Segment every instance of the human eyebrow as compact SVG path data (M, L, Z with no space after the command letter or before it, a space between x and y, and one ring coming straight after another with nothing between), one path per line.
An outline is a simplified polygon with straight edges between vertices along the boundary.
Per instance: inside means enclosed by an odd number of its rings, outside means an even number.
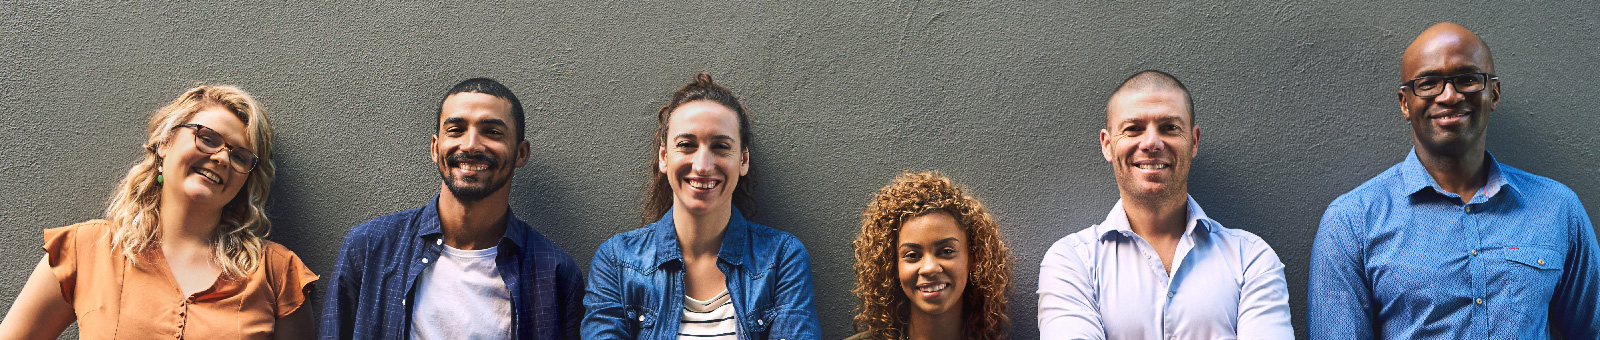
M443 125L460 124L466 121L464 118L458 117L448 117L440 124Z
M943 239L936 242L934 243L937 245L945 245L955 243L959 243L959 239L955 237L948 237L950 238Z
M1482 69L1474 65L1465 65L1447 71L1453 74L1474 73L1481 72ZM1443 70L1427 70L1418 75L1418 78L1432 76L1443 76L1447 72Z
M909 242L905 242L907 243L903 243L899 246L902 248L921 249L923 248L920 244Z
M509 125L503 120L495 118L488 118L480 121L479 124L497 125L503 127L508 127Z

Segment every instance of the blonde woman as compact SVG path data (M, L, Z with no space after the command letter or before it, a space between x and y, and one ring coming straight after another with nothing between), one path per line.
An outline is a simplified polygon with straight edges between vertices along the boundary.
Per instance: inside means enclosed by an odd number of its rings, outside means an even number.
M140 338L238 339L309 338L314 329L309 312L299 310L316 276L287 248L262 238L271 226L263 210L274 171L270 158L273 130L259 104L248 93L231 86L201 86L189 90L150 117L144 157L119 184L102 219L44 231L44 255L0 324L0 339L53 339L76 320L81 339Z

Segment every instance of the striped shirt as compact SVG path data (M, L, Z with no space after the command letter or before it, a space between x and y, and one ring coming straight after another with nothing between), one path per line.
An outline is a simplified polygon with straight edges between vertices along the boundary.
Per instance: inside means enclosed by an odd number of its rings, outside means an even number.
M683 307L678 339L713 340L737 340L737 321L735 317L735 310L728 291L724 291L706 302L692 298L685 294L683 298Z

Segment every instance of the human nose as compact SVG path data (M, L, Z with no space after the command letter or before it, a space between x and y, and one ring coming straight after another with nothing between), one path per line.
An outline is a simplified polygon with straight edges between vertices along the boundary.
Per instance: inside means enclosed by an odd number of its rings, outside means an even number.
M1446 82L1443 86L1441 93L1434 98L1435 103L1448 104L1453 104L1464 100L1465 94L1458 92L1452 82Z
M943 269L936 259L930 257L923 261L918 269L918 274L924 276L932 276L943 272Z
M469 133L464 136L461 144L460 149L464 151L481 151L484 147L483 142L478 134L474 132L475 133Z
M1141 151L1150 152L1156 152L1164 150L1165 146L1157 127L1152 127L1148 132L1140 136L1139 144L1138 146Z
M715 168L715 159L713 154L705 148L699 148L699 150L692 155L692 169L695 174L708 175L712 173Z

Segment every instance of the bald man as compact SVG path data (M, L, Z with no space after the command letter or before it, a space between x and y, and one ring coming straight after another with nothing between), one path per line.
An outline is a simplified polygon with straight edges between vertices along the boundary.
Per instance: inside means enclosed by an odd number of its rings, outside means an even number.
M1273 249L1257 236L1244 230L1227 228L1209 217L1187 193L1187 181L1191 162L1199 150L1200 129L1195 124L1189 93L1178 79L1162 71L1147 70L1129 77L1114 91L1107 103L1106 128L1099 133L1103 155L1115 174L1120 197L1103 222L1064 237L1049 249L1040 266L1038 318L1042 339L1121 339L1144 340L1189 339L1293 339L1284 267Z
M1486 127L1502 93L1488 46L1477 35L1454 23L1440 23L1424 31L1403 53L1398 97L1402 116L1413 128L1413 148L1406 159L1332 202L1322 218L1312 251L1308 306L1309 331L1312 339L1549 339L1553 333L1569 339L1600 339L1600 255L1591 221L1574 192L1558 182L1499 163L1486 150Z

